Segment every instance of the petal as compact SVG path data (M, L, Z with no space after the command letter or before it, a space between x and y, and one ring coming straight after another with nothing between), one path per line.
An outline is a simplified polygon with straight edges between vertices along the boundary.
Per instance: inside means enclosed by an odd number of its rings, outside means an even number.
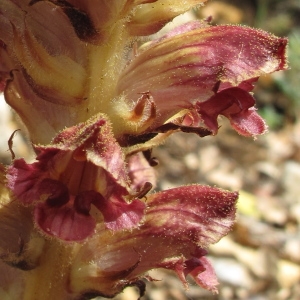
M72 265L70 286L73 292L78 294L92 290L95 294L111 296L121 291L124 286L134 283L145 272L153 268L164 267L182 272L181 280L185 281L185 276L189 273L195 277L197 281L210 290L215 291L215 286L212 279L212 271L202 258L206 253L203 248L217 241L231 229L235 216L235 204L238 194L206 186L193 185L174 189L147 196L147 209L144 223L138 228L127 231L119 231L112 233L98 226L97 231L101 238L92 237L89 243L82 246ZM210 275L199 277L201 264L203 271ZM190 259L198 259L197 264L188 263Z
M30 270L34 268L38 265L43 243L40 238L34 235L34 226L30 209L26 207L20 206L18 202L14 201L10 201L9 196L0 195L1 204L0 205L0 254L1 260L14 267L24 270Z
M83 162L87 161L96 167L103 169L105 173L112 177L119 185L125 188L128 186L128 178L124 160L125 158L121 148L115 139L111 130L111 125L106 116L102 114L98 114L89 119L87 122L79 124L70 128L66 129L56 136L52 144L52 148L64 151L72 151L72 159L76 162ZM44 151L48 148L40 146L36 148L40 151ZM100 192L106 196L107 191L103 191ZM93 187L92 183L86 182L86 184ZM93 188L85 188L88 190Z
M10 79L10 75L9 73L11 69L10 68L7 63L4 62L8 60L7 55L6 46L2 40L0 38L0 57L2 57L0 65L0 93L2 93L5 89L6 84L9 79ZM0 25L1 27L1 22Z
M196 102L196 109L206 126L216 134L218 130L218 125L217 118L219 114L226 116L230 121L233 128L242 135L247 136L253 136L265 133L267 129L267 126L264 121L256 112L253 106L256 102L250 93L240 88L229 88L217 93L205 102Z
M154 169L148 164L158 164L155 160L155 158L151 157L151 151L149 151L144 154L142 153L138 153L131 155L127 158L128 169L129 171L129 175L131 183L131 188L135 191L137 192L143 190L144 187L146 182L152 183L151 184L151 186L154 187L156 182L156 175ZM148 161L144 156L148 156Z
M84 240L93 233L95 228L96 222L88 213L88 215L77 212L74 208L66 205L62 207L51 206L47 204L42 203L37 205L34 210L34 218L36 223L40 229L49 235L53 236L65 241L75 241L79 242Z
M125 229L130 229L136 227L140 222L144 216L144 212L146 207L146 205L138 199L133 200L129 204L125 202L123 198L117 195L117 192L114 196L109 198L109 200L99 202L94 205L100 210L103 215L105 224L108 229L115 231Z
M186 288L188 288L188 284L186 280L186 275L191 275L194 279L198 285L216 294L218 293L217 286L219 284L216 275L212 266L208 259L204 256L208 253L202 249L199 249L197 256L191 258L185 261L182 257L164 261L164 262L160 264L160 267L168 269L175 271L177 275L182 282Z
M9 81L5 90L6 101L16 110L29 130L33 141L48 143L55 133L67 126L73 125L73 118L78 115L74 107L66 109L69 104L86 105L83 100L86 96L85 90L86 84L87 49L76 36L74 30L61 9L56 9L54 5L47 1L31 6L23 1L13 1L3 0L0 5L0 25L2 29L0 35L1 45L0 49L1 55L0 71L10 72ZM41 126L36 126L37 122Z
M241 112L241 113L233 115L231 115L228 117L233 128L240 134L244 136L254 136L262 134L266 132L268 127L267 126L265 122L257 113L255 108L250 108L249 110Z
M137 6L128 24L131 35L147 35L152 34L156 32L161 29L164 25L170 21L175 17L189 10L195 6L206 2L206 0L181 0L177 1L169 0L158 0L154 1L143 1L147 3Z
M17 159L13 161L13 165L9 167L6 175L8 182L8 188L12 190L14 195L18 198L21 203L27 205L39 200L39 194L35 187L44 177L43 174L43 170L40 165L41 164L35 163L31 164L27 164L24 159Z
M35 221L42 230L48 234L59 238L66 241L83 241L94 232L96 221L90 214L91 204L94 204L101 212L104 218L105 226L111 230L117 230L133 228L138 224L144 215L145 204L137 199L128 204L124 200L121 196L121 192L114 191L114 195L107 199L103 198L100 194L93 191L86 191L76 196L74 200L61 201L62 194L59 195L59 190L62 190L60 182L48 180L42 181L44 193L49 193L51 189L56 194L51 194L45 203L38 204L35 208L34 215ZM54 185L61 187L55 189ZM70 204L74 201L74 206Z
M183 241L185 237L187 240L192 239L199 245L204 248L213 243L217 242L223 235L227 234L231 227L235 218L235 202L237 198L237 193L233 193L223 190L207 186L193 185L168 190L155 194L147 200L148 207L147 218L152 223L151 232L158 235L165 234L178 235Z
M76 37L65 15L58 9L53 9L53 5L46 1L41 4L30 6L20 1L13 2L5 0L0 7L1 22L6 26L6 31L1 38L5 45L11 61L14 63L17 70L22 66L23 72L26 73L28 83L31 84L33 89L38 90L39 94L51 98L54 92L59 93L61 99L65 100L62 95L66 96L71 99L82 96L82 90L85 78L85 72L83 67L86 63L86 52L84 48L76 47ZM49 26L50 22L54 26Z
M68 189L62 182L46 178L38 186L39 196L42 198L46 197L46 201L38 203L35 207L34 212L34 221L40 229L50 235L66 241L82 241L93 233L96 223L95 219L90 215L91 203L103 200L103 197L99 194L93 191L87 191L76 196L70 196Z
M197 101L206 101L219 90L231 87L239 86L248 90L249 83L254 81L261 75L286 68L286 56L285 51L287 40L283 38L279 38L262 31L240 26L211 26L203 27L200 23L199 28L185 32L183 30L189 30L189 26L180 27L179 34L175 33L145 47L132 61L121 75L118 84L118 92L124 94L129 101L137 101L140 94L147 92L152 96L156 105L157 115L155 126L159 126L182 109L189 108Z
M193 269L188 273L193 277L197 284L204 288L209 290L216 294L218 293L217 289L218 281L216 275L210 262L206 257L201 257L200 259L199 257L200 266ZM205 269L203 272L203 268Z
M4 166L0 164L0 256L2 260L11 266L24 270L30 270L38 266L41 253L43 250L44 241L34 232L34 225L32 221L32 212L30 208L21 206L17 201L12 200L9 191L5 185L5 170ZM3 286L3 282L4 277L0 278L0 291Z

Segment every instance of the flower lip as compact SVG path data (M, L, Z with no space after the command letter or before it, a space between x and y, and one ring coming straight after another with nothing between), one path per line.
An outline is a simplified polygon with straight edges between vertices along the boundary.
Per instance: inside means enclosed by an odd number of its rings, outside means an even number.
M264 121L256 112L254 107L255 101L252 95L243 89L236 87L224 89L213 96L205 102L196 102L195 108L206 125L215 135L218 130L218 124L217 119L218 115L223 115L229 119L233 128L239 133L245 136L253 136L265 133L267 129L267 127Z

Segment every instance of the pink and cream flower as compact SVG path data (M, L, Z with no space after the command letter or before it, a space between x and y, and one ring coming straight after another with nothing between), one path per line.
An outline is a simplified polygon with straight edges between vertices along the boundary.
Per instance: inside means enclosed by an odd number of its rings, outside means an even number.
M151 149L160 143L170 134L177 131L196 133L200 136L218 133L218 115L226 116L235 130L244 136L254 136L266 132L266 124L256 112L252 89L259 76L286 68L286 40L259 30L238 26L212 26L206 21L195 21L178 27L161 37L137 47L138 37L155 33L176 16L205 1L136 0L3 0L0 4L0 86L7 102L17 113L26 127L37 159L29 164L23 158L15 159L5 171L1 165L0 254L5 263L31 272L13 270L20 293L13 299L54 299L86 299L98 295L112 297L128 285L138 285L143 293L142 275L152 268L165 268L174 270L186 286L186 275L191 274L199 285L216 293L217 281L211 265L205 256L207 247L228 233L234 222L237 193L200 185L191 185L154 193L150 191L155 185L154 160L151 156ZM14 285L13 281L5 282L0 277L0 286ZM41 281L42 272L49 272L49 277ZM58 272L61 279L59 283L52 281ZM17 219L23 219L25 226L21 227Z

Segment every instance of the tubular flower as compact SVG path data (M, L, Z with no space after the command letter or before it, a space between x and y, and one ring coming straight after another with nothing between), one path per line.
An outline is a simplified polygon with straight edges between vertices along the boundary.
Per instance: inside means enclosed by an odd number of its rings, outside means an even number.
M143 215L145 204L130 194L129 179L126 172L124 158L121 148L112 136L108 122L102 115L96 115L88 124L82 123L76 126L69 128L58 134L49 146L34 146L38 154L37 161L32 164L28 164L22 159L16 159L8 170L8 185L22 204L26 205L35 204L34 219L37 225L48 234L56 236L64 240L81 240L90 235L95 226L94 218L89 214L92 204L101 211L107 227L116 230L134 227L138 224ZM132 200L129 205L125 202L125 198Z
M1 292L13 299L85 299L100 295L111 298L129 285L137 285L143 294L144 286L141 278L151 279L143 274L153 268L173 269L186 287L186 275L191 275L199 285L213 292L217 292L217 281L211 265L205 256L209 245L216 242L229 232L234 222L237 193L200 185L184 186L156 193L150 192L155 185L155 173L153 168L157 163L150 151L174 131L193 132L201 137L218 132L217 116L222 115L229 119L234 129L244 136L254 136L265 132L266 125L255 109L255 101L251 92L255 81L262 75L286 68L285 48L287 41L262 31L240 26L212 26L206 22L192 22L178 27L161 37L150 41L138 48L136 44L138 37L155 33L176 16L206 0L84 0L2 0L0 4L0 88L7 102L18 114L28 130L37 157L31 164L19 157L6 168L0 165L0 253L9 277L0 279Z

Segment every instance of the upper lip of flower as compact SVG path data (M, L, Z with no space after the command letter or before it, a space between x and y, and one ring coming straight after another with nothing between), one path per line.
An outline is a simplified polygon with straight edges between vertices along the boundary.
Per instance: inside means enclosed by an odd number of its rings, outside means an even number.
M253 88L253 84L259 76L287 68L284 50L288 40L281 38L277 38L264 32L245 27L235 26L209 26L199 22L193 22L176 28L165 36L151 43L136 56L120 76L117 87L119 93L124 94L126 98L137 102L138 95L147 89L155 104L156 114L155 121L150 125L150 130L161 125L168 119L183 109L196 110L202 120L209 129L216 133L218 128L216 118L221 113L233 121L233 114L249 121L242 124L234 123L234 128L240 133L246 135L255 135L263 133L266 129L265 124L252 108L255 103L254 98L249 93ZM249 109L249 115L245 114ZM261 125L255 126L255 122ZM252 120L250 121L250 110ZM208 114L212 120L209 121Z

